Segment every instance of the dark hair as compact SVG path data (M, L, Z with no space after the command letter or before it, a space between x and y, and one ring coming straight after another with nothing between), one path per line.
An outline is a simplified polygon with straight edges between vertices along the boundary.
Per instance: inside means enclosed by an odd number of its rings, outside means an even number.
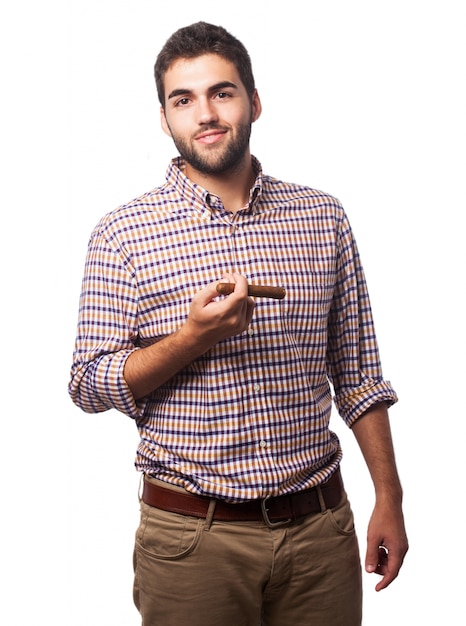
M171 35L161 50L155 63L154 72L157 92L160 103L164 108L164 80L165 74L171 65L177 60L183 58L194 58L206 54L216 54L233 63L248 94L252 98L255 88L255 84L250 57L244 45L224 28L200 21L189 26L181 28Z

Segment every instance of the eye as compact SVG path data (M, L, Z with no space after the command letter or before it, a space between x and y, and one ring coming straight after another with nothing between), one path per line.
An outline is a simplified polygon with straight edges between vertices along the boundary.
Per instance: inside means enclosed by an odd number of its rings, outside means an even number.
M175 106L177 107L181 107L186 106L190 102L189 98L185 97L183 97L176 101Z
M230 97L230 94L226 92L220 92L216 94L216 97L219 99L226 99Z

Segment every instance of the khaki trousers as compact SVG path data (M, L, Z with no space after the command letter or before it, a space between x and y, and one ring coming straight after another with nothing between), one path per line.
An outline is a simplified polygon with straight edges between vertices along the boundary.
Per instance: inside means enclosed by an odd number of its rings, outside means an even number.
M137 531L134 555L135 580L134 585L134 601L142 617L142 626L361 626L362 592L360 557L351 508L345 494L338 507L307 516L283 526L271 528L262 522L220 522L183 516L159 510L141 502L141 521Z

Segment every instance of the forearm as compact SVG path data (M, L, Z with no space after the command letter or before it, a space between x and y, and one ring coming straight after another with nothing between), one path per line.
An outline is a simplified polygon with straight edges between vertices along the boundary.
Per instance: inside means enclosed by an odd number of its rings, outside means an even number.
M162 385L177 373L207 351L209 346L196 338L183 326L180 330L152 345L135 351L127 358L124 369L124 378L136 401L147 395Z
M373 406L354 423L352 429L365 460L373 482L377 500L389 499L393 502L402 502L402 489L397 470L387 407L384 401Z
M353 426L353 430L370 472L375 487L376 503L368 526L367 537L367 548L365 560L365 568L367 572L380 574L382 578L375 587L376 592L386 588L398 575L408 548L408 543L402 509L402 490L396 467L395 457L386 404L380 403L375 405L357 420Z

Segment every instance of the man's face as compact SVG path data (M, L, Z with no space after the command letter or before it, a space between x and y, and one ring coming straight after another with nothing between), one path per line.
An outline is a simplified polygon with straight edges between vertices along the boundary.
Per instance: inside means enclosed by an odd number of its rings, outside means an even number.
M162 126L165 132L171 136L181 156L191 168L203 174L212 175L220 175L235 171L249 155L249 140L252 122L259 117L261 110L259 96L255 93L251 102L234 65L216 54L208 54L192 59L178 59L166 72L164 83L165 89L165 110L162 109Z

